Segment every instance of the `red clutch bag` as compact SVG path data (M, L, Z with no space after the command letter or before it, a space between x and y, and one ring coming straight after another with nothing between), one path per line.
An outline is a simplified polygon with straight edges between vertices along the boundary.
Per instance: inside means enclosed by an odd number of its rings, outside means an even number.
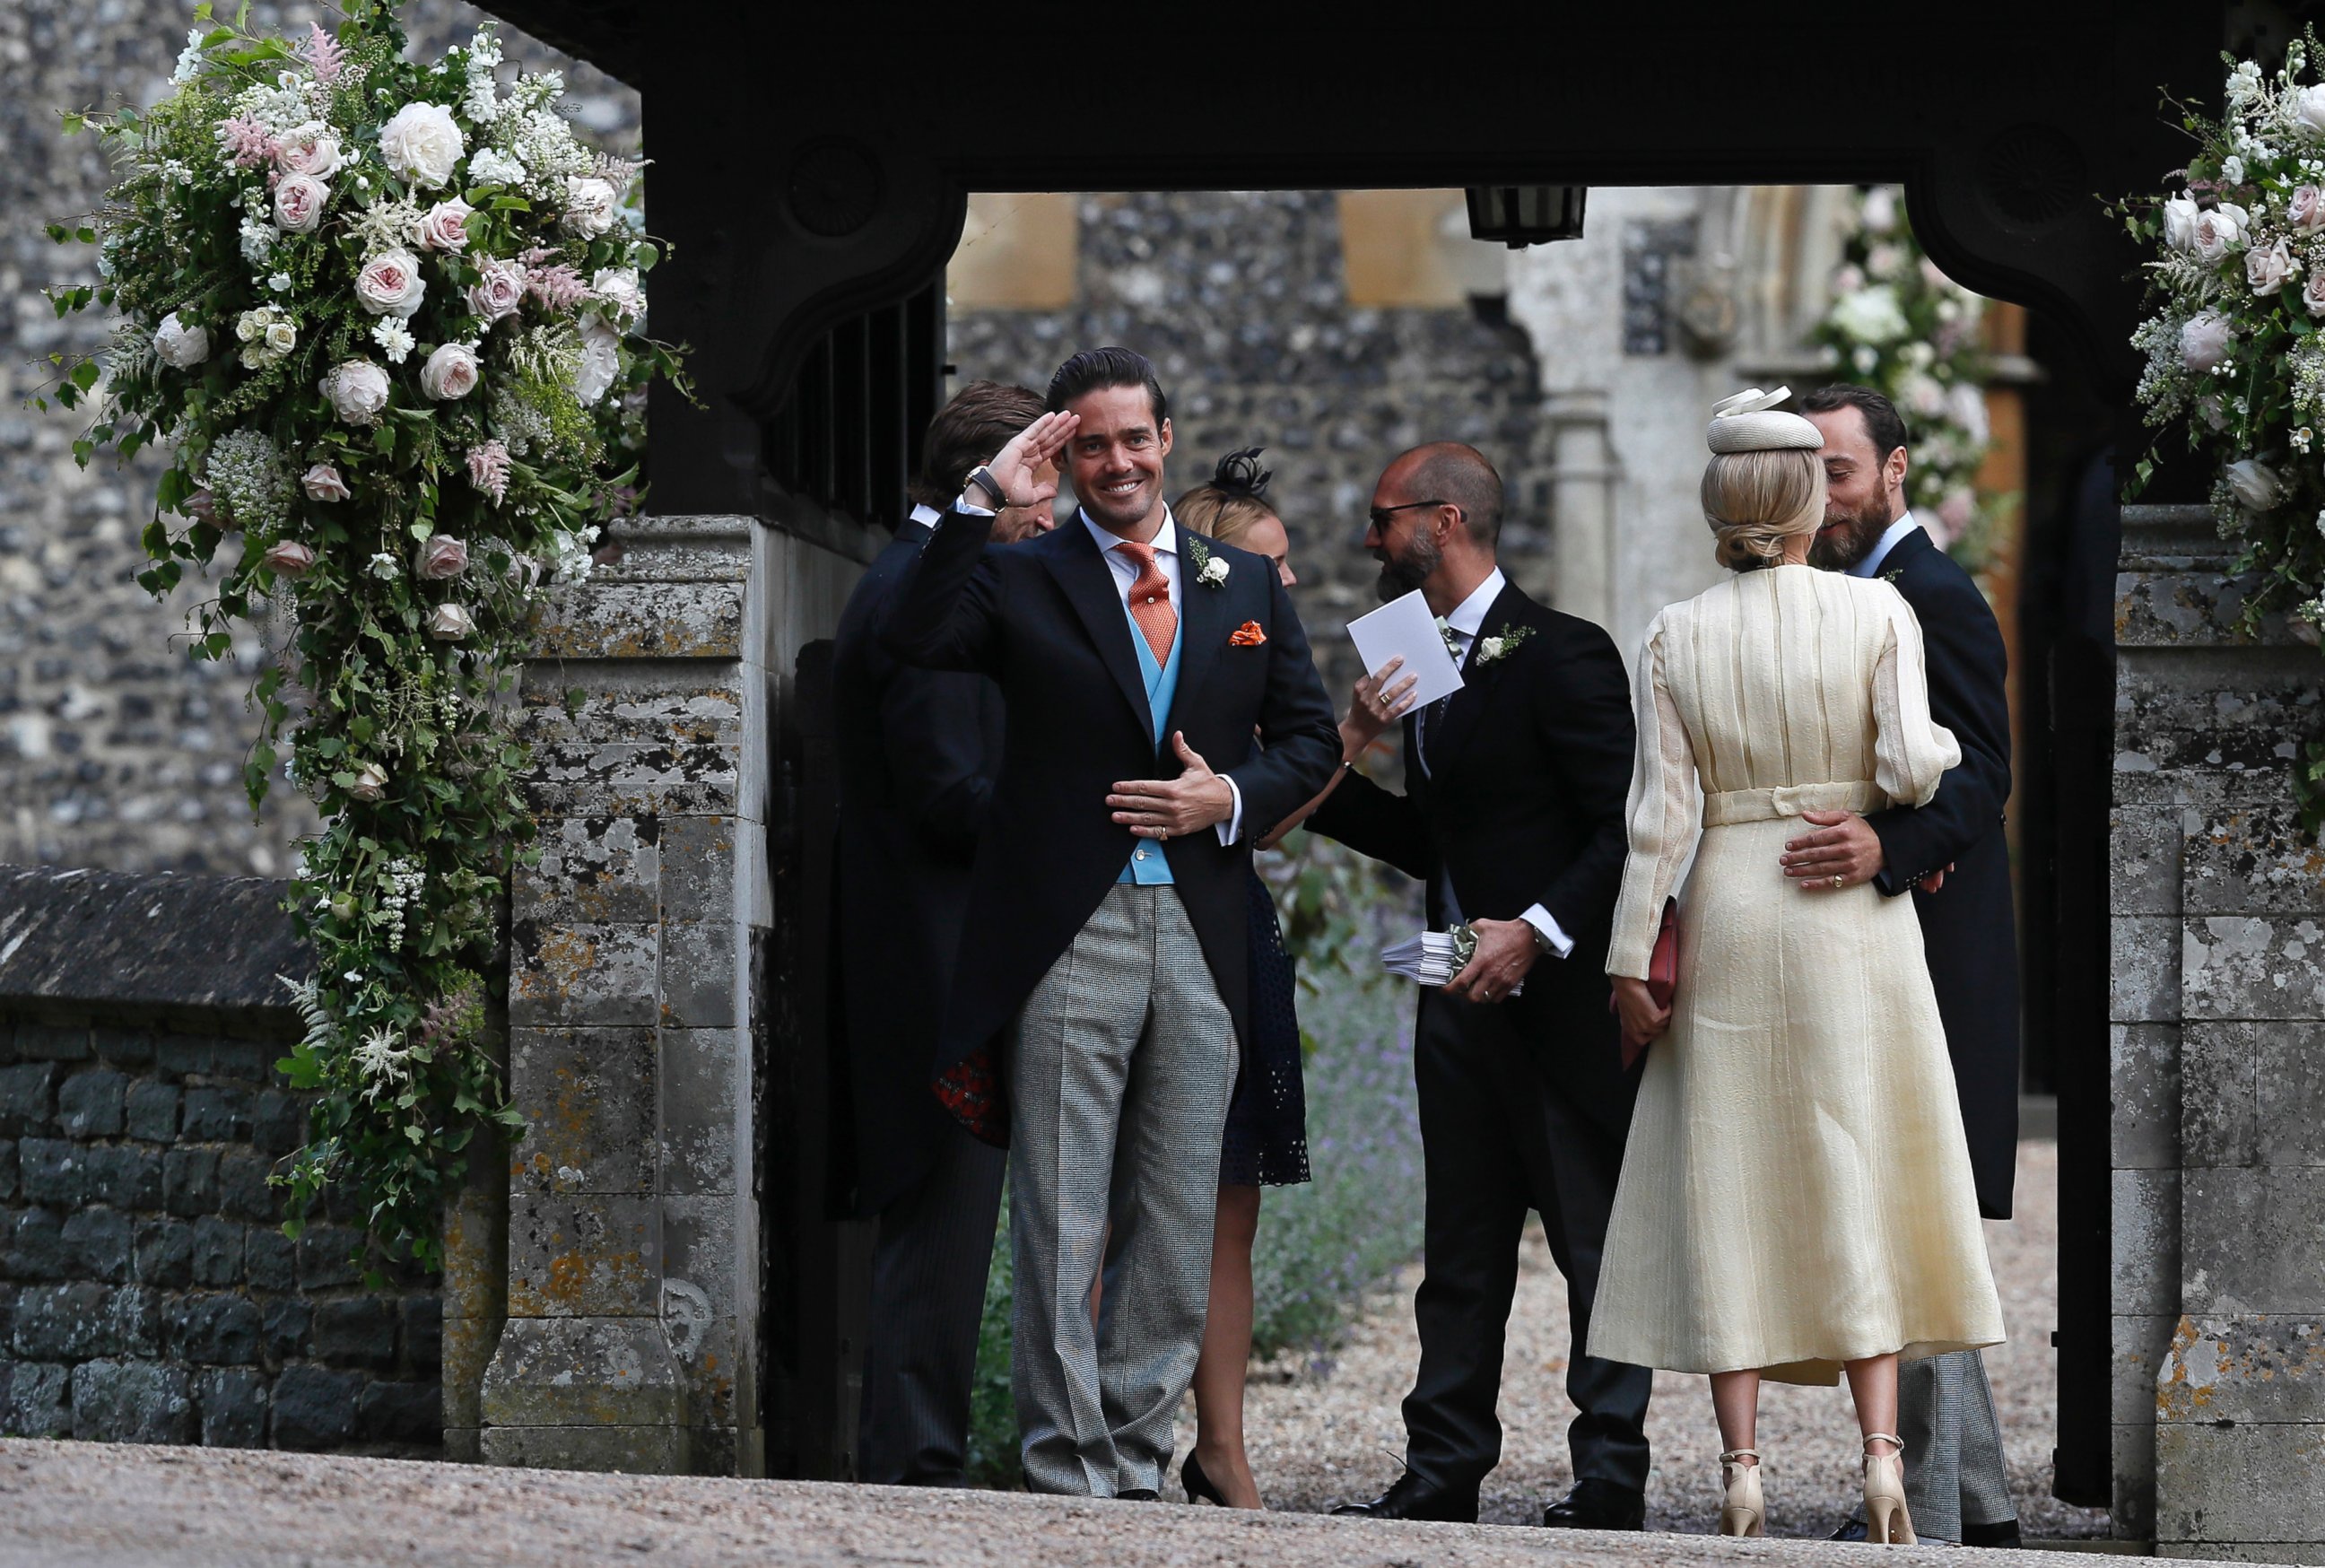
M1651 997L1659 1007L1669 1009L1672 1005L1676 986L1678 928L1676 899L1667 897L1651 956L1646 984ZM1635 1038L1626 1029L1621 1037L1621 1063L1626 1072L1641 1057L1650 1042ZM1610 994L1608 1005L1610 1012L1618 1012L1615 999Z

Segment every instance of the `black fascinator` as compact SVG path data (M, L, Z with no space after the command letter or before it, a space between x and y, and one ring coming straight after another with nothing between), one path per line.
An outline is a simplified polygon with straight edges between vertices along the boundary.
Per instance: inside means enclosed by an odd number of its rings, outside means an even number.
M1267 486L1272 478L1272 471L1261 468L1258 461L1265 448L1255 447L1229 453L1219 460L1210 482L1213 487L1228 496L1264 502Z

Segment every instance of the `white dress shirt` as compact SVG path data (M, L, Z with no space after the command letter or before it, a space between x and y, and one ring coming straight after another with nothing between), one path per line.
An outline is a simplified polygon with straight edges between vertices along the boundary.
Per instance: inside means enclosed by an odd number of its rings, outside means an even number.
M1883 562L1897 543L1921 527L1908 509L1890 524L1863 561L1847 570L1848 575L1868 579L1876 576Z
M1441 619L1457 648L1456 660L1466 671L1471 648L1484 631L1484 622L1493 604L1506 585L1505 574L1497 566L1464 600ZM1570 955L1575 943L1543 906L1537 902L1519 916L1542 934L1554 956L1562 959ZM1464 918L1453 892L1449 870L1440 872L1440 903L1457 923ZM1418 748L1425 753L1425 743Z

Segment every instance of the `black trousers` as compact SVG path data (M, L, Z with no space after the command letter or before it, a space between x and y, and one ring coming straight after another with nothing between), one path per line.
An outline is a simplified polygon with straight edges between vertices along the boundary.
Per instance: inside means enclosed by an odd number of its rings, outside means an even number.
M859 1439L859 1475L869 1483L962 1487L977 1340L1006 1164L1006 1152L982 1143L954 1125L941 1130L941 1149L927 1175L881 1212L874 1260Z
M1496 1414L1505 1336L1527 1211L1540 1211L1553 1257L1568 1282L1572 1333L1566 1388L1578 1412L1569 1430L1574 1475L1644 1491L1649 1456L1643 1424L1652 1383L1649 1370L1584 1355L1604 1243L1638 1080L1620 1073L1611 1031L1602 1041L1596 1021L1575 1040L1533 1038L1524 1025L1533 1019L1507 1005L1460 1003L1424 989L1417 1024L1415 1065L1426 1183L1424 1276L1414 1301L1422 1358L1414 1388L1403 1404L1410 1468L1440 1487L1477 1485L1499 1461L1502 1434Z

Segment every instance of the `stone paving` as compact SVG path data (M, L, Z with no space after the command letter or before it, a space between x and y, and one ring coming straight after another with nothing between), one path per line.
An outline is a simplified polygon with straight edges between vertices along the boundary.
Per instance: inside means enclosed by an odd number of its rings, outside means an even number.
M1294 1514L1247 1515L1165 1505L1075 1502L1016 1494L938 1492L821 1484L585 1474L262 1452L0 1442L0 1568L270 1568L273 1565L458 1564L464 1568L628 1563L774 1568L793 1564L902 1563L1039 1568L1052 1564L1266 1564L1270 1568L1538 1568L1542 1565L1815 1562L1834 1568L1883 1562L2073 1568L2065 1554L1970 1553L1685 1536L1586 1534L1489 1526L1388 1525Z

